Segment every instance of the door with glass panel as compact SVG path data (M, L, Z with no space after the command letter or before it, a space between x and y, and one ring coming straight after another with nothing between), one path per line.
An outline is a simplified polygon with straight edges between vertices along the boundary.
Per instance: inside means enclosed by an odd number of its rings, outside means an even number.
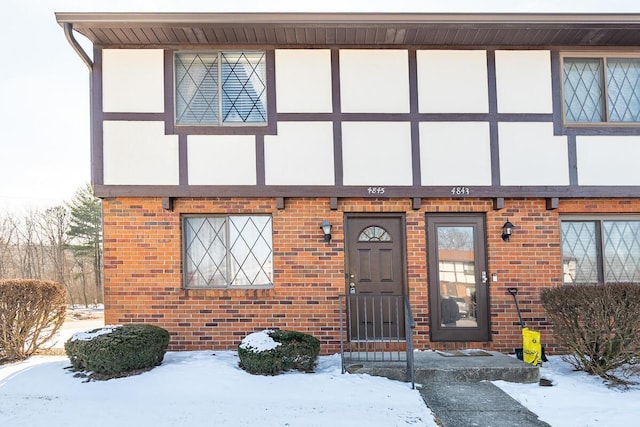
M427 237L430 327L432 341L489 341L489 328L488 281L486 265L485 246L484 217L480 215L464 215L427 215Z

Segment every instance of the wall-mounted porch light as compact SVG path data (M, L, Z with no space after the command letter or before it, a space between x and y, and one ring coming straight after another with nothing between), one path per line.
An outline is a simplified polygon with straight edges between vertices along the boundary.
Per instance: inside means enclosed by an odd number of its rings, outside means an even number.
M512 231L515 227L511 222L507 220L503 226L502 229L502 234L501 236L503 241L507 241L509 240L511 235L512 235Z
M331 234L332 225L329 221L325 220L323 220L320 226L320 229L321 227L323 233L324 241L328 243L330 242L332 237Z

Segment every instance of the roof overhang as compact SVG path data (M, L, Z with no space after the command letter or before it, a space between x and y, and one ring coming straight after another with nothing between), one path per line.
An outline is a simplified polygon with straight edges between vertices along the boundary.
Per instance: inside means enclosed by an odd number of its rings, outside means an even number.
M176 46L197 45L240 45L307 46L431 46L435 47L462 46L640 46L640 14L548 14L386 13L55 13L59 25L71 24L75 30L100 47Z

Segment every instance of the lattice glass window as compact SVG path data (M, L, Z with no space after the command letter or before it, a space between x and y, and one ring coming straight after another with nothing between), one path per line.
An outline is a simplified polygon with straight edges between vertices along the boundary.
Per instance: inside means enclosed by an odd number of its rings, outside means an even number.
M562 242L564 283L628 282L640 282L640 220L606 220L562 220Z
M391 241L391 236L384 228L376 226L371 226L364 229L360 234L357 241L364 242L372 242Z
M231 215L233 216L183 216L184 254L184 287L191 288L250 286L272 286L273 271L272 220L270 216Z
M636 122L640 122L640 58L586 58L564 57L563 62L563 77L565 120L569 123Z
M218 126L226 124L251 124L258 125L267 123L266 58L265 52L228 52L181 52L175 54L175 119L177 125L211 125Z

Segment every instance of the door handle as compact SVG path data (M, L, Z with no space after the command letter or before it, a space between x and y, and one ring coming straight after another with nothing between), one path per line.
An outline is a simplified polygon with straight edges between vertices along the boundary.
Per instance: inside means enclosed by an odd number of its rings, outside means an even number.
M481 280L483 284L489 283L488 282L488 276L486 271L482 271L481 276Z
M356 292L355 286L356 286L354 282L350 282L349 285L349 293L351 294L355 294Z

